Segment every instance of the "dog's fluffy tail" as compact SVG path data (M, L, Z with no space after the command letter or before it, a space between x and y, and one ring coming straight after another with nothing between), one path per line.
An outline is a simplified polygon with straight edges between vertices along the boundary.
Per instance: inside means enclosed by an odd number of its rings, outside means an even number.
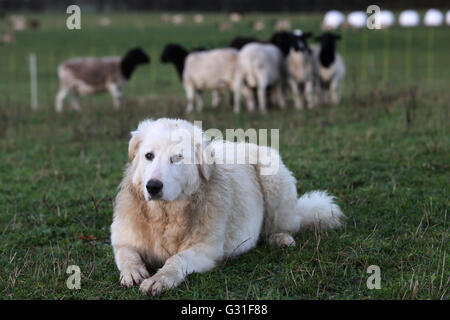
M321 230L333 229L341 227L345 217L338 205L334 201L335 197L330 195L325 191L313 191L305 194L298 199L297 208L301 217L300 224L300 229L307 228Z

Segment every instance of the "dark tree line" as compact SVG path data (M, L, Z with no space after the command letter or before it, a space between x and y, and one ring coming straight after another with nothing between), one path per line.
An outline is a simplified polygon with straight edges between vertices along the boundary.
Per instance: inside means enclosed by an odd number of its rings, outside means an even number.
M347 0L343 1L329 0L0 0L0 13L4 14L9 11L25 11L64 10L71 4L77 4L85 10L94 11L116 10L127 11L143 10L162 11L203 11L240 12L283 12L302 11L306 12L323 11L332 9L336 9L344 11L353 10L363 10L372 4L377 4L383 9L405 9L409 8L418 9L437 8L446 9L450 9L450 5L448 0L397 0L393 1L385 0Z

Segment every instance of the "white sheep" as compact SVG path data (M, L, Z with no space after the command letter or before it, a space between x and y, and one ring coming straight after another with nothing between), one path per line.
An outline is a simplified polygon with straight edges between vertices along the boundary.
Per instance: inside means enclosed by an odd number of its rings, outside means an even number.
M315 106L314 95L314 78L315 74L314 69L314 60L311 49L308 47L307 40L312 34L310 33L304 33L299 30L295 30L294 34L298 41L297 46L291 48L289 53L285 60L288 80L289 85L293 94L294 101L296 109L303 109L303 103L302 94L305 98L309 109Z
M212 90L212 105L215 109L220 103L220 95L218 91L233 90L234 77L237 59L238 50L231 48L225 48L210 50L197 51L189 53L185 49L178 45L174 44L167 44L161 56L162 63L173 63L176 68L184 87L188 100L186 112L191 113L194 108L194 101L196 99L197 111L201 111L203 107L203 100L201 94L203 90Z
M87 57L79 57L70 59L62 63L58 67L58 74L60 87L56 97L56 103L55 108L57 112L61 112L63 108L63 102L65 97L70 94L72 106L75 110L80 110L80 106L77 97L79 95L87 95L99 93L107 91L112 95L114 107L119 109L122 88L126 85L135 69L138 65L150 63L150 58L141 48L135 48L128 51L124 57L105 57L101 58Z
M316 101L323 103L328 103L328 96L331 95L331 102L335 105L339 104L341 97L340 89L342 80L345 74L345 66L342 58L340 54L336 52L335 45L336 40L340 39L340 36L327 32L316 38L320 43L320 47L312 47L315 66L316 78L315 90L316 92Z
M444 21L444 17L441 11L440 11L436 9L430 9L426 11L424 18L424 25L427 26L431 26L433 27L440 26L442 25Z
M399 22L400 26L405 27L414 27L418 26L420 22L420 18L418 12L414 10L405 10L400 13L399 18Z
M245 85L251 88L256 88L259 108L262 113L266 113L266 93L269 86L273 86L277 94L279 107L285 109L285 101L282 89L282 83L284 68L284 60L282 52L273 44L251 42L253 43L246 44L239 52L236 72L234 90L234 113L239 113L240 109L240 103L241 93L244 94L247 100L247 108L251 113L255 108L255 102L253 97L253 93L249 90L242 90Z
M342 12L335 10L331 10L326 13L322 22L322 29L327 30L332 30L337 29L343 24L345 20L345 16Z
M449 9L446 13L445 18L446 24L450 26L450 11Z

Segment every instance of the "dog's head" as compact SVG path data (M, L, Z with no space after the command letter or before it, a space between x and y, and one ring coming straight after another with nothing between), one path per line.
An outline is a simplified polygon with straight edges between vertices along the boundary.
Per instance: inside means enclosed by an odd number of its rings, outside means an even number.
M156 200L170 201L185 200L199 189L203 182L207 182L211 177L213 170L212 158L207 156L206 143L201 130L185 120L163 119L156 120L146 120L140 123L136 131L132 132L132 137L129 143L129 156L130 170L132 177L131 183L136 193L143 194L145 201Z

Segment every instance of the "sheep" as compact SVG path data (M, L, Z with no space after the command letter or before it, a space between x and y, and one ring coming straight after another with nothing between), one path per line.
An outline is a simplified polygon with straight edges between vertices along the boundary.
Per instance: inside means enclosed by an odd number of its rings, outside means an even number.
M420 22L420 18L418 12L414 10L405 10L400 13L399 18L399 24L403 27L414 27L418 26Z
M424 18L424 25L427 26L431 26L433 27L440 26L442 25L444 21L444 17L441 11L440 11L436 9L430 9L426 11Z
M255 108L255 103L251 91L246 89L246 85L251 88L256 88L260 113L266 113L266 93L269 87L273 87L278 99L278 104L281 109L285 109L285 100L282 86L286 74L284 57L285 59L291 48L295 46L297 41L292 33L286 32L278 32L270 38L270 43L262 43L252 42L247 44L239 51L236 72L234 88L234 112L239 114L241 93L245 94L247 101L247 108L251 113Z
M203 107L203 100L201 96L201 91L206 90L212 90L212 104L213 108L217 108L220 103L220 96L219 91L226 90L232 90L238 50L231 48L225 48L192 52L190 53L178 44L167 44L161 56L161 62L174 64L185 89L188 101L186 111L188 113L192 112L194 108L194 97L197 101L197 110L201 111Z
M342 37L329 32L326 32L315 38L321 44L320 48L312 46L315 76L315 82L316 101L327 102L328 98L328 93L331 94L331 102L335 105L339 104L341 98L340 89L341 82L345 74L345 66L342 58L339 53L336 52L335 47L335 42ZM326 94L323 94L322 87L327 87Z
M446 23L449 27L450 25L450 11L449 9L446 13L445 18Z
M135 48L128 51L124 57L105 57L101 58L87 57L79 57L70 59L62 63L58 67L58 72L60 87L56 97L56 103L55 108L57 112L61 112L63 108L63 101L66 95L70 93L72 105L75 110L80 110L80 106L77 97L79 95L86 95L99 93L109 91L113 99L113 104L117 110L120 106L121 90L126 85L135 69L138 65L150 63L150 57L140 48Z
M323 21L321 25L322 29L327 30L332 30L337 29L344 23L345 19L345 17L343 13L339 11L335 10L331 10L326 13L324 17Z
M315 75L314 68L314 63L311 49L308 46L307 39L312 36L312 33L304 33L299 30L295 30L293 35L298 39L298 43L296 47L291 48L285 62L287 72L288 82L292 92L296 110L303 109L303 102L300 94L299 85L302 86L304 96L305 96L308 108L312 108L315 104L313 92L314 88Z

